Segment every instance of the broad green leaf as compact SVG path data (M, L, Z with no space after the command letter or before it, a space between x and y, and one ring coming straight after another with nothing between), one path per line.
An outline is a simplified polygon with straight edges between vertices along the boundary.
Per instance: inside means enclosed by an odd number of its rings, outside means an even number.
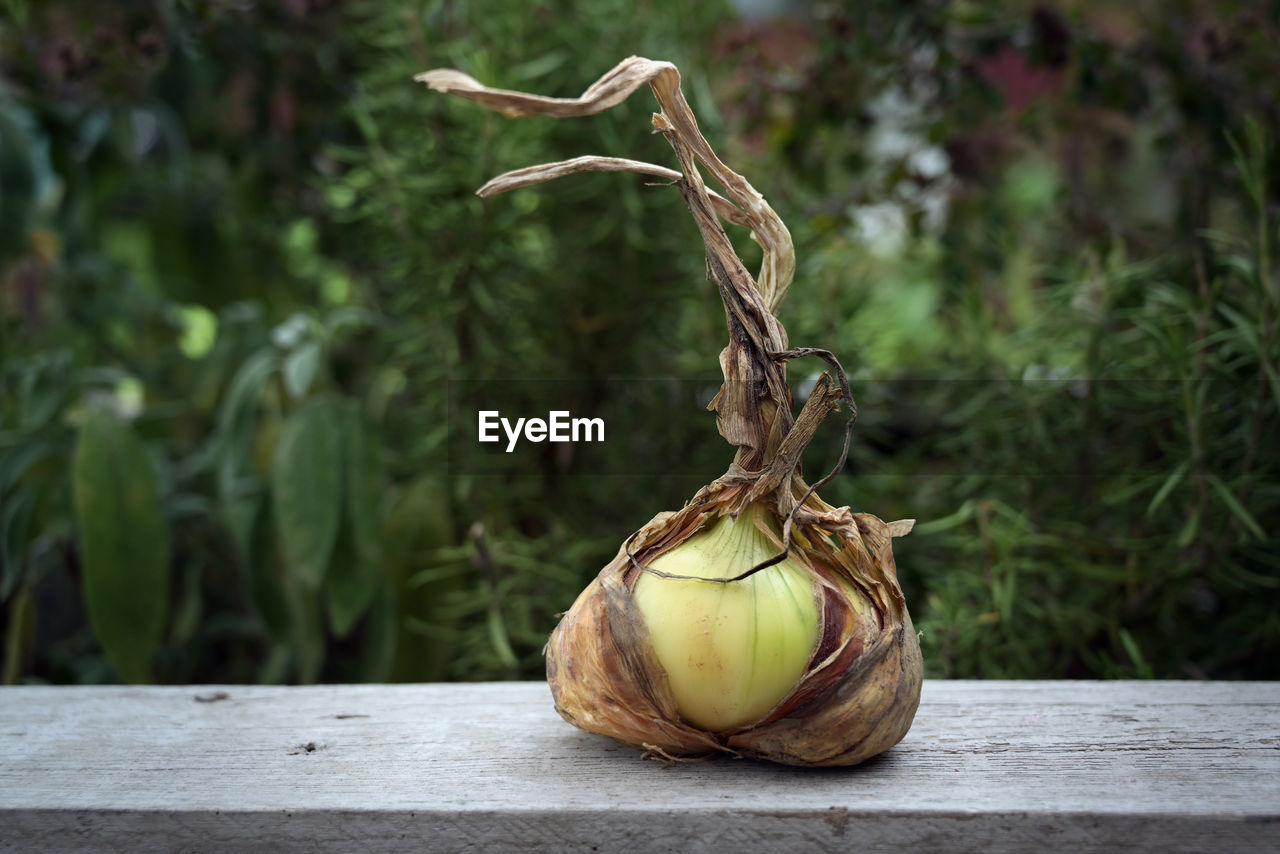
M17 400L20 426L25 429L33 430L44 427L52 420L62 405L66 389L67 366L69 362L69 354L61 349L41 354L22 365L18 379Z
M251 541L262 497L262 490L255 491L245 488L236 490L234 497L225 498L221 503L221 516L242 559L247 561L251 548Z
M0 602L7 601L23 576L27 546L30 540L29 534L30 524L39 494L32 488L7 497L3 511L0 515L0 558L3 562L0 579Z
M8 608L8 623L4 636L3 672L0 684L9 685L17 683L35 638L36 611L29 586L24 584Z
M312 684L318 681L324 663L326 648L318 591L305 589L296 585L289 591L287 599L290 613L291 647L298 681L303 684Z
M34 439L15 446L0 456L0 494L6 492L23 478L29 470L46 457L55 453L58 447L52 442Z
M357 406L353 404L345 410L343 427L346 498L346 519L351 528L353 543L361 560L374 565L382 562L381 521L380 507L387 487L381 446L372 435Z
M35 157L38 143L30 129L31 122L22 120L30 115L27 111L10 105L12 100L7 97L0 105L0 187L4 188L0 196L0 213L4 226L0 231L0 251L9 257L21 247L27 234L32 213L37 206L38 188Z
M332 338L336 338L345 332L364 329L378 323L380 316L368 310L356 307L344 307L332 311L325 319L325 324Z
M337 550L327 579L328 607L331 627L339 637L345 636L365 612L383 581L385 573L382 555L379 506L385 490L385 480L380 445L372 440L360 414L359 405L352 403L343 408L343 454L345 474L345 516Z
M180 646L191 642L202 629L202 623L207 619L205 598L202 589L203 564L199 562L190 562L181 569L182 579L174 599L174 604L168 636L171 643Z
M385 580L379 587L369 610L366 630L363 636L364 648L361 679L365 682L382 683L390 681L395 658L398 630L398 610L395 591L389 581Z
M290 615L279 567L275 545L275 532L272 508L269 498L265 496L256 503L243 558L252 600L270 635L278 641L286 641L289 635Z
M319 341L312 340L303 344L285 358L283 366L283 377L286 390L293 399L300 400L307 396L318 372L322 351Z
M224 514L237 496L241 473L247 468L251 450L258 400L266 383L277 366L275 353L269 348L263 348L247 359L237 371L229 385L218 414L217 425L217 478L219 498L224 502Z
M258 397L264 385L276 366L276 353L269 348L262 348L246 359L230 382L218 414L218 428L221 438L234 446L242 442L247 443Z
M143 445L128 425L107 413L91 414L80 430L73 459L73 489L86 600L93 630L114 669L124 680L135 683L151 679L151 660L162 635L167 613L169 542L154 471Z
M292 350L300 345L313 328L313 324L310 318L302 313L295 313L286 320L274 327L271 331L271 341L279 348L283 350Z
M368 565L359 558L351 538L349 527L344 525L339 535L325 580L325 591L329 624L334 634L340 638L346 637L366 611L378 589L380 578L377 565Z
M343 487L340 412L329 400L318 398L291 414L286 421L274 451L270 481L277 532L289 579L312 591L318 590L322 584L338 534L341 516Z

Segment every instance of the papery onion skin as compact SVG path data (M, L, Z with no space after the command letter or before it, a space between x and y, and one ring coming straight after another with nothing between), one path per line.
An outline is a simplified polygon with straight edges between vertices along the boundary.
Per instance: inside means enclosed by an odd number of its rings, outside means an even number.
M833 553L863 570L857 574L833 567L823 549L815 546L812 554L822 571L846 579L844 583L826 584L825 643L829 654L819 654L795 689L760 723L723 734L705 731L681 719L664 670L625 579L634 570L625 548L597 576L558 624L547 647L547 671L557 711L577 727L678 758L700 756L717 751L793 765L820 766L854 765L891 747L906 735L918 706L922 676L919 642L898 589L890 544L893 528L875 517L842 511L855 527ZM683 541L723 507L697 499L680 512L659 514L634 538L632 552L658 542L666 550ZM874 609L868 614L840 593L845 583L872 587Z

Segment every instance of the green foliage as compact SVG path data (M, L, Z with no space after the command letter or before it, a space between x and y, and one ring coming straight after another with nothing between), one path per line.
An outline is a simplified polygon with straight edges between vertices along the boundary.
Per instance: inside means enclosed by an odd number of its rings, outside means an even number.
M1243 10L1208 19L1186 4L1134 5L1113 17L1103 4L1075 4L1065 11L991 3L896 15L897 38L878 38L891 4L863 4L857 13L826 12L830 28L853 34L850 42L821 51L802 84L805 104L821 103L826 81L860 70L849 58L873 56L906 73L890 84L863 78L873 142L886 124L900 136L833 166L875 188L837 216L821 202L831 187L799 178L783 208L806 204L820 213L794 229L821 297L805 305L798 284L787 322L794 341L818 340L853 357L863 418L850 470L828 497L886 515L911 515L923 523L895 549L932 676L1275 677L1280 550L1264 519L1276 517L1280 400L1272 391L1278 352L1274 264L1280 121L1261 100L1263 40L1244 34L1260 22ZM808 114L805 136L777 134L796 163L822 162L822 147L852 126L856 112ZM868 232L863 211L888 199L901 215L895 242ZM930 222L929 196L940 184L947 211L944 223ZM951 164L941 179L925 167L940 148ZM1213 46L1222 38L1240 47L1230 56Z
M338 532L343 504L343 485L342 426L338 419L339 411L328 400L318 399L293 412L284 422L273 453L270 481L283 558L289 575L307 590L314 591L320 588L325 578Z
M341 414L343 473L345 484L344 517L337 549L326 583L331 626L336 636L345 637L388 582L383 575L384 558L380 533L380 505L385 485L385 474L380 447L375 443L357 408L350 404Z
M157 481L145 448L126 423L109 413L94 413L79 429L73 463L74 501L78 527L77 545L83 568L85 597L94 631L115 671L128 682L150 681L151 661L161 638L167 615L169 540L160 503Z
M782 316L795 345L833 349L848 367L861 412L850 463L823 496L856 509L920 523L894 547L931 676L1275 678L1280 649L1280 456L1277 224L1280 123L1274 101L1275 20L1261 4L983 2L795 4L781 20L739 20L720 3L447 3L440 0L331 0L278 4L48 2L4 5L0 23L0 575L6 682L536 679L548 630L629 532L688 497L729 460L705 411L619 393L629 379L668 377L714 388L725 330L696 232L676 192L628 175L586 175L481 201L474 189L505 170L590 152L675 165L664 141L648 132L652 102L641 92L612 112L585 120L507 119L412 83L414 72L451 65L494 85L572 96L629 53L676 61L704 131L726 161L753 181L793 229L801 267ZM450 392L485 381L535 392L545 382L576 412L620 411L612 435L661 436L668 467L639 472L605 448L588 475L572 457L543 444L525 469L478 475L450 456ZM841 440L832 426L805 464L825 472ZM745 234L731 234L750 264L760 256ZM823 366L796 362L799 388Z

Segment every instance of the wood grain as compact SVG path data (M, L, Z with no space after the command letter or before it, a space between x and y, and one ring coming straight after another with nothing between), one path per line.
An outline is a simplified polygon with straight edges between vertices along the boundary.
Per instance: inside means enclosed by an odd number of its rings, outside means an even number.
M667 768L609 740L580 733L555 716L547 687L540 683L285 687L21 687L0 689L0 849L161 851L217 849L479 851L765 851L811 849L954 851L1165 851L1280 850L1280 683L1082 682L926 682L920 711L906 740L882 757L850 769L798 769L730 758Z

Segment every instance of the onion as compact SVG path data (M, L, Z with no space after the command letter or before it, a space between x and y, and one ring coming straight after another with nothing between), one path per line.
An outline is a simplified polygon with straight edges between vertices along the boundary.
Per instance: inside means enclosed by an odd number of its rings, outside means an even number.
M617 158L587 157L529 167L494 178L479 191L482 197L584 171L633 171L668 179L681 191L706 244L708 270L724 301L731 340L719 358L726 381L712 404L720 434L737 449L732 465L676 512L661 512L628 539L555 627L546 650L548 678L558 713L576 727L645 748L647 754L675 761L724 753L796 765L852 765L890 748L907 734L918 705L923 670L919 645L896 575L890 539L910 532L912 520L892 522L825 503L816 491L844 465L811 486L802 477L798 460L823 420L844 402L848 410L845 453L856 413L843 370L827 350L791 348L776 315L796 268L790 234L760 194L713 153L680 91L678 70L671 64L631 56L601 78L578 99L552 98L486 87L452 68L430 71L416 77L435 89L480 102L511 117L535 114L568 117L603 112L648 82L662 110L652 121L676 152L681 170ZM822 375L795 418L784 371L788 360L812 355L829 362L836 376ZM765 252L762 268L754 279L735 255L720 219L749 228ZM726 189L723 197L704 185L699 163Z
M700 729L719 732L757 723L791 693L818 648L821 590L805 566L794 555L739 582L721 583L772 557L780 548L780 531L766 508L756 504L736 519L723 515L708 527L648 563L650 568L679 578L640 573L631 590L682 718Z

